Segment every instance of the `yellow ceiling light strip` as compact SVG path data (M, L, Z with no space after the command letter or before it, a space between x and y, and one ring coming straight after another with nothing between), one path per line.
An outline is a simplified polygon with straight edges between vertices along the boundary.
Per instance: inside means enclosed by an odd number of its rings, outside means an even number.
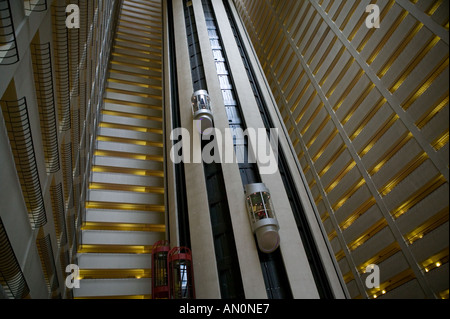
M449 247L446 247L446 248L442 250L436 254L433 255L428 258L420 263L423 269L427 272L428 272L433 269L439 267L444 263L448 263L449 257Z
M290 109L291 113L294 113L299 104L301 99L305 93L308 88L309 88L311 83L309 79L308 79L302 90L298 96L297 98L292 105L292 107ZM291 100L287 100L288 102Z
M373 206L376 204L376 199L372 196L364 202L357 208L355 209L351 215L347 217L344 221L340 223L339 227L344 231L345 230L349 227L360 217L365 213Z
M142 57L151 59L153 61L160 61L162 58L162 54L160 50L160 44L155 44L154 41L147 41L152 45L149 47L147 47L144 42L134 41L125 41L114 43L113 48L114 48L113 52L133 57L137 56L138 57ZM124 38L132 36L132 34L124 35ZM123 32L127 34L127 31ZM119 41L121 40L119 37Z
M308 164L307 162L305 167L303 167L304 174L305 172L305 175L310 168L309 162Z
M366 72L362 69L360 69L357 74L344 91L341 96L337 101L333 108L333 109L335 112L341 107L343 103L350 93L354 88L358 82L362 77L365 73Z
M338 62L346 50L346 47L339 42L341 46L341 48L339 52L337 54L334 59L329 66L327 70L324 74L319 83L319 86L322 87L327 79L334 68L338 63Z
M318 175L320 176L318 177L323 177L328 171L334 163L342 154L347 148L347 147L344 143L333 155L325 165L323 169L319 171Z
M409 14L406 10L402 10L402 11L399 15L394 21L394 22L377 46L367 60L367 64L370 66L377 57L380 52L385 46L386 44L390 39L393 34L408 15Z
M350 251L354 251L354 250L362 245L366 242L376 234L386 227L388 226L387 221L383 218L381 219L370 227L361 235L356 239L352 241L347 245Z
M300 122L306 112L309 108L312 102L317 95L317 91L314 90L313 92L306 103L297 117L295 121L297 125Z
M147 120L162 122L162 117L151 116L133 113L124 112L107 110L103 109L101 112L105 115L115 116L128 117L136 119Z
M341 71L331 86L326 94L326 98L329 99L334 92L339 83L341 83L342 80L350 68L353 64L355 60L355 58L354 57L350 57L350 58L342 69Z
M407 67L397 78L389 88L391 94L395 93L404 82L406 79L424 58L435 46L440 40L439 36L434 36L426 43L424 47L420 49L418 53L411 61Z
M320 103L316 108L315 106L315 110L311 116L308 120L303 126L302 130L300 132L301 135L303 136L307 131L310 127L316 117L320 112L323 108L324 104L325 103L321 102Z
M390 212L392 216L396 219L408 211L412 208L418 203L428 196L433 192L439 188L439 187L447 182L444 176L439 174L432 179L416 191L410 196L401 204Z
M325 118L321 123L321 124L316 130L309 140L306 144L306 147L309 149L311 146L316 140L318 136L326 125L327 125L331 118L330 115L327 114Z
M154 85L145 83L130 81L125 80L121 79L110 78L109 77L108 82L113 83L118 83L123 84L140 87L146 88L150 88L158 90L162 90L162 86L160 85Z
M385 196L388 194L400 183L415 170L425 162L429 158L427 153L423 152L414 158L408 163L396 174L383 186L378 190L381 195Z
M351 281L355 279L352 271L349 271L348 273L343 276L343 279L346 284L347 284Z
M398 242L394 240L394 242L390 244L384 248L380 251L377 252L373 257L369 259L365 262L359 265L358 265L357 269L360 274L364 274L368 265L374 264L378 265L382 262L395 254L400 251L401 251L401 249Z
M128 9L126 6L121 9L121 14L130 16L134 18L136 14L140 16L143 16L147 18L144 21L155 17L155 13L148 9L144 9L143 7L130 5L127 1L126 5L130 7Z
M321 213L320 217L322 222L325 222L329 217L330 219L330 216L327 210L325 209L323 213Z
M106 90L107 92L116 93L120 94L138 96L141 97L154 99L158 100L162 100L162 96L145 93L136 92L128 90L119 89L111 88L106 88Z
M341 2L338 8L335 12L332 18L330 19L334 22L336 22L336 21L345 5L348 3L345 2Z
M112 68L109 69L110 74L114 74L127 75L140 78L147 80L150 80L157 81L160 83L162 83L162 78L159 76L152 75L148 73L137 73L132 71L134 70L130 70L126 71Z
M436 214L420 225L415 229L404 236L405 240L412 244L416 241L423 238L427 234L449 221L449 206L443 209Z
M319 70L322 66L324 62L329 56L329 54L334 46L338 38L335 35L332 40L328 45L327 49L325 51L322 55L319 61L313 71L313 75L316 76Z
M446 55L428 75L412 92L404 101L401 105L404 110L408 110L411 105L428 89L438 76L439 76L448 68L449 62L449 54L447 53Z
M359 124L349 136L350 140L353 141L357 138L367 124L383 106L386 104L387 100L383 97L381 97L372 108L371 108L369 113L361 119L361 121Z
M164 173L163 171L159 171L142 169L137 169L125 167L121 167L105 166L94 165L92 168L92 172L107 173L118 173L135 175L142 176L149 176L164 177Z
M151 24L152 21L148 18L143 18L137 17L131 12L127 12L124 9L122 13L121 11L121 15L120 22L123 22L132 21L141 25ZM157 28L152 25L152 28L159 29L161 28ZM127 18L131 19L129 20L125 19ZM142 15L146 16L143 14L142 14Z
M427 15L432 16L441 5L444 0L436 0L430 7L426 12Z
M361 15L361 16L349 35L348 40L350 42L352 42L354 38L360 29L363 24L365 23L367 16L365 15ZM376 4L377 0L371 0L370 3L371 4Z
M363 91L356 101L355 101L349 109L344 116L342 121L341 122L342 125L344 125L350 120L354 113L359 108L362 103L372 91L375 87L375 84L371 83L363 90Z
M292 85L291 89L287 95L285 95L286 97L286 101L290 101L291 100L293 95L297 90L300 83L306 73L304 69L301 69L301 72L294 84ZM298 59L297 62L291 70L291 72L288 78L285 83L286 87L283 87L283 93L287 88L287 86L289 86L294 75L300 68L300 62ZM290 69L290 62L289 64L287 63L285 67L285 69L289 67ZM296 56L292 53L292 57ZM283 76L283 74L279 77Z
M293 132L293 131L296 129L292 126L291 125L288 131L288 135L290 136ZM287 123L286 126L288 127ZM289 122L288 124L290 124Z
M281 46L277 45L273 45L269 52L266 59L274 61L276 56L277 56L281 48ZM273 32L271 36L270 35L269 43L274 43L276 40L281 38L283 33L283 29L280 27L278 27L278 33ZM274 56L271 55L275 54L274 55Z
M330 27L328 26L326 26L326 28L322 36L318 41L316 45L312 50L312 53L306 63L309 67L316 56L316 53L324 42L325 42L325 40L332 32ZM311 37L312 40L315 37Z
M303 150L301 148L299 152L297 155L297 156L300 162L301 158L302 159L305 154Z
M77 251L79 253L103 253L126 254L148 254L152 252L152 246L148 245L100 245L84 244L80 244Z
M105 202L88 201L86 204L86 209L104 209L123 210L140 211L165 212L165 208L164 205L139 204L131 203L119 203Z
M279 75L280 80L280 84L284 83L282 87L282 92L285 93L288 85L290 85L293 76L296 71L300 69L300 62L298 59L293 67L291 67L291 64L295 56L295 55L292 49L289 45L285 45L284 50L280 55L277 54L275 58L277 60L276 65L274 68L274 74L275 76ZM286 72L290 71L288 78L285 80ZM279 69L283 64L285 64L283 68L280 73Z
M421 22L416 22L414 26L409 31L407 34L406 38L402 39L399 43L394 52L389 58L383 65L380 69L380 70L377 74L378 78L380 78L384 77L393 64L411 41L422 28L424 26Z
M365 143L365 145L359 150L358 154L361 158L367 154L372 148L375 144L394 124L399 118L398 114L393 113L380 127L375 133L369 141Z
M121 49L119 50L133 51L133 53L138 53L146 55L153 55L160 56L160 52L159 54L158 51L152 51L134 48L135 47L130 47L126 46L127 43L125 42L123 43L115 43L113 46L114 50Z
M373 176L374 175L381 170L382 167L394 156L413 138L413 134L411 132L407 131L406 131L384 154L379 157L380 160L377 162L370 168L368 170L369 175Z
M143 33L151 35L156 35L161 37L161 32L155 32L150 30L146 30L138 28L135 27L138 25L130 25L120 24L119 26L119 30L127 30L134 31L139 33ZM144 27L141 25L139 25L140 28Z
M343 258L345 257L345 252L341 249L340 251L335 254L336 261L338 261L338 262Z
M351 186L341 197L332 207L333 211L336 211L343 206L348 199L352 196L367 182L365 180L362 176L358 181Z
M447 130L437 137L431 144L433 148L437 151L438 151L446 145L448 144L449 140L449 129L447 129Z
M392 277L386 281L380 284L380 286L381 287L368 290L368 293L373 297L371 298L376 298L402 285L416 278L416 277L411 267Z
M443 299L449 299L449 289L445 289L447 290L444 290L440 292L439 293L440 298Z
M148 232L157 232L164 233L166 229L165 225L142 224L122 223L95 222L86 222L81 226L81 230L97 230L120 231L130 231L135 232L133 231Z
M163 156L157 155L142 154L136 153L122 152L118 151L102 150L97 150L94 152L94 156L115 157L126 158L142 160L154 161L163 162L164 160Z
M130 130L140 132L144 132L142 133L148 132L156 134L163 134L163 131L160 129L155 129L143 127L134 126L130 125L120 124L104 122L102 122L98 124L100 125L98 126L105 128L112 128L117 129Z
M144 43L147 42L153 42L151 41L161 42L161 38L160 36L155 38L156 37L152 37L139 34L138 33L128 32L124 30L120 31L120 30L116 32L116 34L128 37L130 37L145 40Z
M328 235L328 239L330 242L335 238L337 237L337 233L336 230L334 230L329 234Z
M289 34L292 34L292 36L300 34L299 33L299 31L302 24L305 20L307 15L310 11L311 7L312 6L310 2L307 2L307 4L303 14L300 20L297 21L301 21L300 22L296 24L296 26L295 30L291 33L291 29L295 24L297 15L292 17L291 20L288 30ZM259 30L263 30L262 26L261 28L260 26ZM303 7L304 1L303 4L298 7ZM260 16L263 17L264 17L264 15Z
M312 161L315 162L320 158L325 151L325 150L339 133L339 132L336 128L331 134L324 142L316 153L312 158Z
M124 138L107 136L103 136L99 135L98 137L97 135L97 141L123 143L142 146L147 146L163 148L163 143L161 142L154 142L145 140L141 140L128 138Z
M127 38L115 38L116 42L120 45L132 44L136 44L143 47L151 49L150 48L153 46L150 44L144 43L136 41L133 41ZM130 50L132 48L126 48Z
M311 188L315 185L316 185L317 182L314 178L309 182L308 183L309 188Z
M155 67L145 66L133 63L127 62L118 61L113 59L113 60L110 61L111 64L124 66L128 67L135 68L147 71L152 71L159 72L162 70L159 68Z
M315 199L314 197L314 201L317 206L318 204L323 198L321 194L319 193Z
M302 44L303 40L308 32L308 28L305 28L303 32L297 42L297 48L300 48L301 44ZM314 9L312 10L314 10L306 25L310 26L313 22L316 17L317 13L318 12ZM292 36L292 40L294 40L294 37L299 33L294 33ZM317 33L318 28L316 28L317 30L312 34L314 35L318 34ZM320 18L318 23L320 26L321 20L321 19ZM299 26L301 25L303 21L299 20L302 21L298 24ZM302 55L304 55L303 53Z
M122 184L100 183L95 182L91 182L90 184L89 182L89 189L106 190L129 191L134 192L145 193L164 194L164 187L146 186L134 185Z
M80 279L118 279L133 278L137 279L146 278L151 278L152 273L151 269L79 269L79 275Z
M308 40L304 46L302 52L301 50L301 55L304 57L312 42L316 37L316 36L318 33L319 29L322 25L324 23L322 19L319 19L317 23L315 28L311 34ZM326 32L323 33L326 34ZM317 12L316 10L315 12ZM305 32L307 32L306 30Z
M119 57L127 58L129 59L136 60L148 63L152 63L161 64L161 62L162 61L149 58L146 58L134 55L126 54L124 53L114 52L113 51L112 56Z
M339 183L345 176L348 172L349 172L356 166L356 162L352 159L351 159L336 176L336 177L329 182L328 186L324 189L327 194L331 192Z
M418 128L421 129L427 125L431 120L449 104L449 90L447 90L445 94L438 99L438 101L427 110L415 123Z
M157 7L153 6L152 7L152 3L145 3L145 6L143 3L139 3L137 4L133 1L132 0L128 0L124 5L137 10L141 10L143 6L147 9L142 9L149 12L150 12L154 15L156 15L159 11Z
M343 31L352 17L358 7L359 7L360 3L357 2L359 1L355 1L353 5L349 11L348 12L345 19L344 20L341 24L339 28L342 32Z
M152 109L158 110L162 110L162 106L156 105L151 105L142 103L132 102L121 100L108 98L104 98L104 102L107 103L122 105L137 107L147 108Z
M287 26L288 33L291 33L293 25L293 24L300 13L300 11L306 3L306 7L304 12L303 15L299 21L304 21L305 18L311 6L311 3L309 2L297 2L297 8L294 14L290 20L288 25ZM287 22L288 24L288 21L285 21L284 23L285 27Z

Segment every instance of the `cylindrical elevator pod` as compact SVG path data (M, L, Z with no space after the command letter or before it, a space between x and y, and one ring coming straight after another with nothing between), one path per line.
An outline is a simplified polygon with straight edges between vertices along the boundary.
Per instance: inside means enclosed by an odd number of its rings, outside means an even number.
M199 90L194 92L192 96L192 105L194 116L194 121L199 121L198 128L201 134L207 129L213 127L213 115L211 109L211 104L209 95L206 90Z
M261 251L265 253L270 253L275 251L278 247L280 243L280 239L278 231L279 229L279 225L275 215L273 205L270 197L270 193L264 183L245 184L245 190L249 217L253 233L256 235L258 246Z
M168 240L162 240L154 244L152 248L152 299L169 299L169 290L168 265L167 261L168 259L168 254L170 250L170 246Z
M186 247L174 247L169 251L168 256L169 279L170 291L170 299L195 299L194 274L193 270L192 255L190 249Z

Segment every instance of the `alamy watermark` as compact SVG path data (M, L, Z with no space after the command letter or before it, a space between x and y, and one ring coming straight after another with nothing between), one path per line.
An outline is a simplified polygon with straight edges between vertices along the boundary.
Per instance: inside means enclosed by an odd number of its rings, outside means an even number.
M80 288L80 275L79 277L80 270L78 265L74 264L68 264L66 268L66 273L70 273L66 278L65 283L67 288L71 289L76 288Z
M74 4L71 4L66 7L66 13L70 13L66 18L66 19L65 23L67 28L71 29L76 28L76 29L80 28L80 10L78 5Z
M189 130L185 128L177 128L172 131L170 138L174 143L170 152L170 158L174 164L185 163L204 163L209 164L214 163L259 163L260 174L267 175L276 173L278 169L278 129L272 128L268 131L263 128L247 128L245 131L238 127L236 128L225 128L224 135L218 128L209 128L200 134L195 134L191 135ZM194 127L200 127L199 121L194 121Z
M369 13L365 21L366 27L370 29L373 28L380 28L380 9L378 5L374 4L370 4L366 6L366 12ZM70 29L76 28L80 28L80 10L78 5L74 4L71 4L66 7L66 13L70 13L66 18L66 27Z
M379 266L374 264L371 264L367 266L365 270L365 274L369 273L370 274L366 277L365 284L368 289L379 289L380 287L380 270Z
M375 28L380 28L380 10L379 6L374 4L371 4L366 7L366 12L369 13L365 21L366 27L370 29Z

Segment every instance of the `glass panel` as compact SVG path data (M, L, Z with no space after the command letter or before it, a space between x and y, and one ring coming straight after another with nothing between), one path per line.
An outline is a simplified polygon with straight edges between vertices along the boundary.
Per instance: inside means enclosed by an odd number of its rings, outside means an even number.
M159 252L155 257L156 263L155 267L157 267L156 272L156 276L155 280L156 282L155 286L159 287L160 286L167 286L167 252Z
M191 272L190 265L190 261L182 260L175 260L173 266L174 272L173 295L174 299L188 299L192 297L192 285L190 273Z
M250 210L251 209L252 218L253 222L256 222L262 219L267 218L267 214L265 210L264 201L263 203L263 198L259 192L257 193L252 194L249 196L251 204Z
M262 195L264 202L266 210L269 219L270 218L275 218L275 216L271 199L270 197L270 193L264 192L263 191Z
M205 109L210 110L210 99L208 95L204 94L198 94L193 97L193 109L194 113L198 111L198 110Z

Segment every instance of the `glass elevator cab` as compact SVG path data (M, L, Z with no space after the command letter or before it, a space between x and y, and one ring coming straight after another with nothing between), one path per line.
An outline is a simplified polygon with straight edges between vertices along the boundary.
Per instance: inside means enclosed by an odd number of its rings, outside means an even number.
M248 213L253 233L256 235L258 246L261 251L265 253L270 253L275 251L279 247L280 241L279 232L278 234L279 226L275 214L269 191L266 187L264 183L256 183L254 184L249 184L245 185L245 189Z
M169 297L168 267L167 258L168 260L168 254L170 250L169 242L165 239L154 244L152 250L152 299L168 299Z
M194 121L200 121L196 123L201 134L207 129L213 127L213 115L211 109L211 104L209 95L206 90L199 90L194 92L192 96L192 105L194 117Z
M169 251L168 256L169 279L170 289L170 299L195 299L194 276L192 258L192 254L189 248L185 247L174 247Z

